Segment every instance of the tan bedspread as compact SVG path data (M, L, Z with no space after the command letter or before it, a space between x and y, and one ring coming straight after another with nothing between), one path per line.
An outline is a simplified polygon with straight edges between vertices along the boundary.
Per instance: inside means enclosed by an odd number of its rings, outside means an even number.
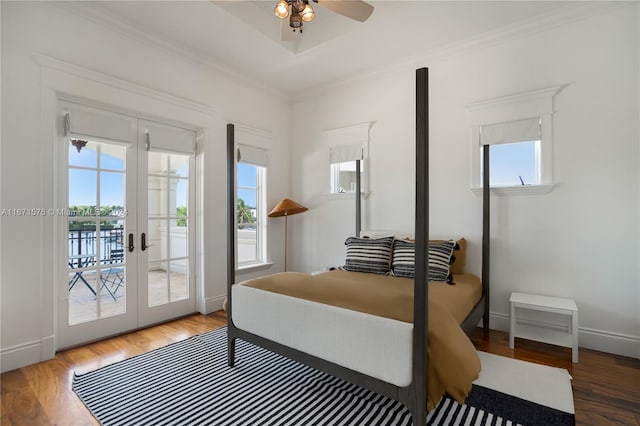
M434 282L430 283L429 294L428 400L428 408L433 409L443 394L447 393L462 403L470 390L472 382L477 379L480 371L480 362L474 347L459 325L479 300L481 296L481 286L478 277L466 275L454 275L455 285ZM240 284L268 291L411 323L413 322L413 280L409 279L372 274L342 271L332 271L312 276L305 274L288 272L271 275L247 281Z

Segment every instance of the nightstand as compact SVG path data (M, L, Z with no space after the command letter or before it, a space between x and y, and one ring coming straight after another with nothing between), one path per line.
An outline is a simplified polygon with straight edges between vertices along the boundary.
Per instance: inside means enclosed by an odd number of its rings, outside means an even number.
M510 299L510 322L509 347L513 349L514 345L515 337L519 337L572 348L572 363L578 363L578 307L573 299L544 296L524 293L512 293ZM542 327L531 324L518 324L517 311L520 309L524 309L547 312L552 312L558 314L566 315L571 317L571 324L566 332L559 330Z

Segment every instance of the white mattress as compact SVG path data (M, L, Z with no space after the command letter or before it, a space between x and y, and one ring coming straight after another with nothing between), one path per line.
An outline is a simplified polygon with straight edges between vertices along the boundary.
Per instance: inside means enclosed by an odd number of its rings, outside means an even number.
M233 322L238 328L315 356L401 387L409 385L412 379L412 324L306 300L237 284L232 286Z

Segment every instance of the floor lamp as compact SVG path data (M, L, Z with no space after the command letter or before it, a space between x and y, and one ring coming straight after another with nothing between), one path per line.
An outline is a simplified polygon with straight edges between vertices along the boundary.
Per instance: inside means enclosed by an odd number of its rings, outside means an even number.
M287 236L288 228L288 216L304 212L309 209L289 199L285 198L276 205L268 214L269 217L285 217L285 233L284 266L284 271L287 272L287 248L288 234Z

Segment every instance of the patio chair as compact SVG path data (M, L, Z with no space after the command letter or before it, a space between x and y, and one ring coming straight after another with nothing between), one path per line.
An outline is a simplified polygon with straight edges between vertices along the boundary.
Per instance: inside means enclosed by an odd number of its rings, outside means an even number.
M78 281L82 282L89 290L91 293L96 294L94 289L92 285L87 281L83 275L84 271L78 269L82 268L86 268L95 265L95 254L82 254L78 255L73 255L69 257L68 264L70 269L75 273L69 282L69 293L72 290Z
M124 267L120 266L121 267L112 267L102 270L100 275L101 283L102 281L101 289L106 289L115 302L117 298L116 294L119 288L124 287ZM120 248L121 249L112 249L107 263L113 265L122 264L124 260L124 249Z

